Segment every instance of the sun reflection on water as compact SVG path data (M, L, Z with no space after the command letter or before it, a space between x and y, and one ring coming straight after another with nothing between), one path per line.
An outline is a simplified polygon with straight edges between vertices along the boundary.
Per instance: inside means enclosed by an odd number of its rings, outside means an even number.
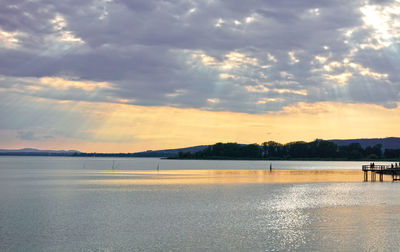
M264 183L301 183L324 182L362 182L362 171L354 170L278 170L274 171L252 170L166 170L162 171L90 171L78 174L81 178L81 183L112 185L157 184L229 184Z

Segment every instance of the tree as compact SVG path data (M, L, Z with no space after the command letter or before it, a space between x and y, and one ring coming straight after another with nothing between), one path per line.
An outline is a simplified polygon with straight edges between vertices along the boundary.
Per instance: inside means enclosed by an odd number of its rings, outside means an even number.
M266 145L266 151L267 155L266 156L271 158L272 157L279 157L280 155L280 149L282 146L282 144L272 141L270 141L265 143Z
M287 144L289 148L289 153L290 157L297 158L302 158L307 157L308 152L308 148L307 143L302 141L297 141L299 142L292 142L288 144Z
M386 158L390 158L392 159L396 158L400 158L400 149L385 149L384 153L384 157Z
M262 150L263 150L262 154L264 158L267 158L267 142L263 142L265 143L262 143Z
M350 143L349 145L341 146L339 148L339 156L349 159L359 159L363 157L364 155L364 151L362 147L359 143Z
M378 158L381 158L382 156L382 146L381 144L378 144L374 145L371 149L371 153L366 153L367 156L370 155L374 155ZM368 146L365 151L366 152L367 152Z
M326 141L320 140L322 141L318 141L317 151L316 156L322 158L336 157L337 149L338 148L336 144L332 142Z

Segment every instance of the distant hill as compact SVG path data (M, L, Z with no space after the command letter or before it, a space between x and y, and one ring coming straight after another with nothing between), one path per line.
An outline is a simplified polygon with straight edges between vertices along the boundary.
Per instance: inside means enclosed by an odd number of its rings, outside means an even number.
M141 152L133 153L132 156L137 157L168 157L178 155L179 152L192 152L192 153L200 151L209 146L207 145L199 145L201 146L197 146L182 148L175 149L157 150L153 151L151 150L143 152Z
M389 149L400 149L400 138L396 137L390 137L386 138L373 138L353 139L342 139L326 140L332 142L340 146L345 145L347 145L351 143L360 143L360 145L364 148L378 144L382 144L382 150Z
M0 155L23 156L96 156L113 157L111 156L120 157L168 157L178 155L179 152L196 152L202 150L208 146L206 145L200 145L202 146L197 146L182 148L174 149L156 150L154 151L150 150L142 152L130 153L84 153L79 151L73 150L41 150L32 148L16 149L0 149Z
M0 155L11 155L32 156L71 156L75 154L76 153L80 153L79 151L73 150L42 150L31 148L25 148L23 149L0 149Z

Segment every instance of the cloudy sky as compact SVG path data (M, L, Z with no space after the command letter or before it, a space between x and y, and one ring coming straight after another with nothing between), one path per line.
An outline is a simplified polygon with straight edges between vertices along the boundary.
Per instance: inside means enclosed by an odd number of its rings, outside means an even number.
M260 143L269 139L284 143L296 140L399 136L400 114L400 1L317 0L287 1L266 0L230 1L206 0L102 0L87 1L75 0L1 0L0 5L0 135L0 148L77 149L83 151L112 152L131 152L152 149L171 148L230 141L245 143Z

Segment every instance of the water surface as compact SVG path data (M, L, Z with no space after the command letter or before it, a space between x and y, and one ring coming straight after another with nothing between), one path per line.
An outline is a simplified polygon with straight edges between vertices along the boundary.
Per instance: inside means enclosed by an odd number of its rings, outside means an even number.
M400 230L400 210L399 183L386 182L364 183L362 177L351 182L327 182L327 177L338 176L338 168L344 174L360 174L361 163L288 162L274 163L277 170L270 173L265 170L265 162L255 161L177 161L150 159L114 159L114 171L112 167L113 159L102 159L35 157L0 157L0 251L205 251L310 251L314 250L337 251L389 251L398 250ZM300 177L323 177L318 181L282 181L282 176L287 178ZM297 171L285 171L290 166L297 167ZM276 175L277 181L268 181ZM315 169L306 170L307 164ZM249 172L245 166L254 167ZM160 171L155 169L160 163Z
M254 160L254 161L240 160L173 160L154 158L114 158L60 157L14 157L0 156L0 164L3 169L16 167L19 169L30 169L28 170L38 169L42 170L47 169L65 169L69 170L73 169L86 170L156 170L158 166L160 170L268 170L271 164L274 170L360 170L362 165L371 163L368 161L296 161ZM374 162L377 164L392 164L389 162Z

